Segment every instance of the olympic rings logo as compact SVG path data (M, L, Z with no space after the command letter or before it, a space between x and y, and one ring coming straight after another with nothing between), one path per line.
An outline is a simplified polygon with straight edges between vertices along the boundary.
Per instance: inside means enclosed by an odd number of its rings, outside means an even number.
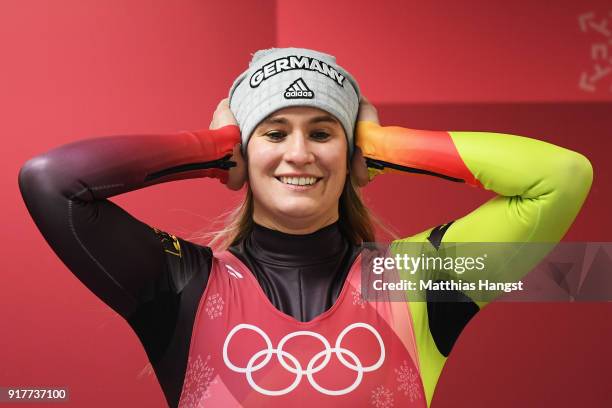
M362 381L364 373L375 371L383 364L385 357L385 347L381 336L371 325L358 322L348 326L339 334L334 347L331 347L329 341L318 333L310 331L298 331L290 333L283 337L278 344L278 348L273 348L270 338L263 330L256 326L248 324L240 324L234 327L227 336L223 348L223 357L225 365L235 372L246 374L246 378L250 386L259 393L270 396L281 396L293 391L299 384L304 374L313 388L326 395L335 396L348 394L357 388ZM377 362L365 368L356 354L341 346L344 336L354 329L359 327L367 329L374 335L380 345L380 356ZM268 347L259 351L252 356L244 368L233 365L228 356L228 347L231 340L236 333L244 329L253 330L261 336ZM324 369L331 359L332 351L344 366L356 372L355 381L348 387L338 390L329 390L319 385L315 380L313 375ZM292 384L282 390L268 390L257 385L253 379L253 373L261 369L271 361L272 355L276 355L279 362L286 370L295 375L295 379ZM308 363L306 369L303 368L297 358L283 349L287 341L297 336L308 336L313 337L320 341L325 348L313 356ZM261 362L254 364L261 356L265 356ZM345 356L349 358L353 362L347 361ZM286 358L292 363L287 364Z

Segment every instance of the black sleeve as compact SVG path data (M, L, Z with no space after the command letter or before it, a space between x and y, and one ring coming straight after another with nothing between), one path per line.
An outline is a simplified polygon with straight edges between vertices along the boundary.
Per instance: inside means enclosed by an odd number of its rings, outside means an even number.
M160 235L152 228L133 217L108 199L112 196L162 182L195 177L216 177L227 174L227 154L239 137L238 127L227 127L214 131L203 131L199 133L182 132L177 134L103 137L85 140L61 146L28 161L20 170L18 180L21 193L32 218L52 249L82 283L124 318L129 317L142 304L150 301L159 293L180 291L180 287L190 276L172 277L168 268Z
M23 197L33 219L52 248L77 278L87 286L93 293L127 320L139 338L151 362L155 364L162 358L175 331L178 317L181 292L196 274L200 274L198 282L206 285L212 256L210 248L191 243L143 223L106 198L97 198L95 194L104 190L105 186L88 186L76 191L68 186L80 184L63 177L55 168L55 157L40 157L25 165L20 172L19 183ZM82 155L86 155L88 147L85 143L78 152ZM46 160L44 166L35 164L41 160Z
M85 186L79 189L78 182L67 182L65 176L55 170L53 162L37 168L30 162L21 169L19 183L23 198L35 223L51 247L77 278L104 302L126 319L142 304L154 298L157 292L175 290L170 287L173 280L170 276L161 242L154 229L136 219L108 199L97 199L95 193L111 186Z
M477 304L462 292L454 290L450 290L442 292L426 290L427 309L429 326L429 330L440 353L446 357L448 357L457 339L465 327L476 314L480 310ZM433 229L427 239L438 250L446 230L451 226L453 222L449 222Z

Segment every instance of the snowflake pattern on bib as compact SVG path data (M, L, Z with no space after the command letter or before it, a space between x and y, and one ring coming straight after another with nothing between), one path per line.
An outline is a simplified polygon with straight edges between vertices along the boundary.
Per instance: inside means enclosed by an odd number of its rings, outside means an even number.
M362 298L361 291L361 287L360 285L357 289L353 289L351 293L352 295L352 304L362 308L363 310L365 307L366 300Z
M205 310L210 319L214 319L222 315L224 306L224 302L220 294L216 293L209 297L206 302Z
M394 405L394 400L392 391L382 385L380 385L372 391L371 401L372 405L376 408L392 408Z
M210 397L210 393L209 386L217 382L214 378L214 368L210 366L210 362L211 356L209 355L203 360L200 354L194 361L189 356L187 372L185 379L184 389L185 391L179 405L182 408L198 408L204 406L204 401Z
M399 369L395 369L397 376L398 386L398 390L403 391L405 395L409 395L410 401L414 401L421 398L421 393L419 387L418 381L420 380L416 372L410 367L405 359Z

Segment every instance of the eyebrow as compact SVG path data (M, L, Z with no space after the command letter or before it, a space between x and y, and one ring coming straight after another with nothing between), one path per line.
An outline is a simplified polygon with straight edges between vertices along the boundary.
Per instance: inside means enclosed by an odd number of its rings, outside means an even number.
M317 116L309 120L309 123L323 123L321 122L334 123L339 124L339 122L333 117L329 115L320 115L322 116ZM268 124L287 124L290 122L286 118L282 117L274 117L266 119L261 123Z

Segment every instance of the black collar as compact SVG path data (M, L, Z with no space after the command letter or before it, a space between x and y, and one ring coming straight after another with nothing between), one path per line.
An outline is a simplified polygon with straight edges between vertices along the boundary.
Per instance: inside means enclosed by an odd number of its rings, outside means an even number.
M245 240L244 244L248 247L249 252L256 257L258 261L280 265L303 266L326 262L343 255L349 245L348 240L342 235L337 221L312 233L300 235L285 233L277 230L273 230L255 223L250 234Z

